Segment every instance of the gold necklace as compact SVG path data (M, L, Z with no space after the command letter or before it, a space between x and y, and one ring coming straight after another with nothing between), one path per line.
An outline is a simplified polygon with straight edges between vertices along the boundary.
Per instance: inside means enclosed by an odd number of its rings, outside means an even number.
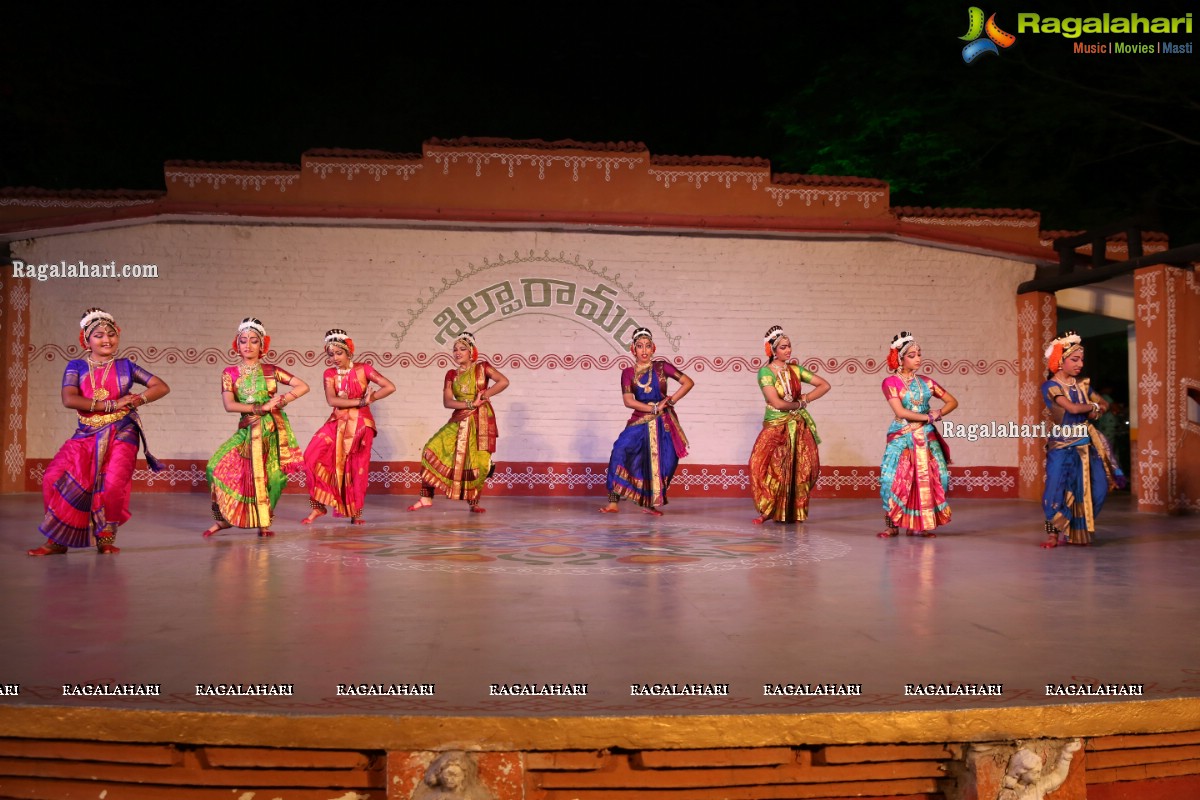
M635 368L635 384L644 391L649 392L652 385L653 373L653 364L650 364L642 374L645 376L645 383L642 382L640 377L637 377Z
M353 362L349 362L348 366L345 370L337 369L337 375L339 379L337 397L349 398L349 375L352 371L354 367Z
M773 366L771 368L776 377L778 384L783 385L782 399L788 402L793 402L791 382L788 373L788 366L784 362L782 370L776 371Z
M110 397L110 394L105 386L109 372L115 360L115 356L102 364L93 361L89 354L86 358L89 368L89 376L92 389L92 399L99 401L103 401ZM103 367L103 371L99 380L97 382L96 373L98 367ZM101 384L98 389L97 383Z

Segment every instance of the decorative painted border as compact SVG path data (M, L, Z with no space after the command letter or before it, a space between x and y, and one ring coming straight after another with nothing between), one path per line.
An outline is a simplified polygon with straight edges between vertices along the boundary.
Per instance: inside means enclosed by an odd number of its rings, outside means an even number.
M633 366L630 356L549 354L485 353L480 357L495 364L517 369L607 370ZM228 365L237 362L231 350L216 348L136 347L122 347L121 355L142 364L187 364ZM356 354L355 360L383 368L419 369L431 367L449 368L452 364L449 354L444 352L401 352L364 350ZM690 372L757 372L765 363L762 357L720 356L676 357L667 360L679 369ZM1016 360L973 361L944 359L923 365L922 374L1001 375L1016 374ZM878 373L886 369L886 362L873 359L810 358L802 362L810 371L828 374ZM322 350L273 350L268 361L285 366L329 366ZM82 350L74 345L44 344L30 347L30 360L52 362L82 357Z
M499 460L485 492L497 496L604 496L606 492L606 463L522 462ZM679 467L670 489L675 498L694 496L750 498L750 478L745 465L691 464ZM1012 466L951 467L951 498L1016 498L1018 470ZM162 459L167 468L156 475L140 460L132 476L136 490L149 492L207 492L204 459ZM839 499L877 498L879 490L879 465L857 466L824 466L814 494L816 498ZM415 495L420 485L421 465L416 461L372 462L368 480L369 494ZM25 459L25 491L38 491L50 458ZM306 492L303 474L292 477L285 492L296 495Z

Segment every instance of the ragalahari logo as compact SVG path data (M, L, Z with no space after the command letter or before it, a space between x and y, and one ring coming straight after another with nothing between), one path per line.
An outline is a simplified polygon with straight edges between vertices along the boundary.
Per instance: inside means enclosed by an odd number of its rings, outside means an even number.
M1016 40L1015 36L1000 29L995 20L995 13L988 17L985 24L984 12L981 8L972 6L968 11L968 32L959 39L969 42L963 49L962 56L965 63L969 64L985 53L999 55L999 48L1009 48ZM980 38L985 32L987 38Z

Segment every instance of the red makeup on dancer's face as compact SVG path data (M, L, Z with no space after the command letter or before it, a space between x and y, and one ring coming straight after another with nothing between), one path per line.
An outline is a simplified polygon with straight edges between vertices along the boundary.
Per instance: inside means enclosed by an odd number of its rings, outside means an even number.
M97 360L110 358L114 356L119 346L119 334L116 329L106 325L99 325L87 339L87 346L93 358Z
M346 369L350 362L350 357L347 351L342 348L330 346L326 348L326 354L336 368L341 369Z
M453 349L453 357L457 364L461 366L466 366L470 361L472 347L465 342L460 340L455 342Z
M251 360L260 358L262 354L262 341L257 332L253 331L246 331L239 334L237 339L239 352L243 358Z
M1073 352L1063 360L1062 369L1065 375L1069 377L1074 377L1080 374L1084 365L1084 352L1082 348Z
M922 357L919 345L913 343L906 351L901 361L902 369L914 372L919 369L922 363Z
M649 363L655 351L653 341L647 337L643 336L637 339L633 345L633 352L638 363L645 364Z
M774 350L775 358L786 363L792 354L792 346L789 338L785 336L779 339L776 344Z

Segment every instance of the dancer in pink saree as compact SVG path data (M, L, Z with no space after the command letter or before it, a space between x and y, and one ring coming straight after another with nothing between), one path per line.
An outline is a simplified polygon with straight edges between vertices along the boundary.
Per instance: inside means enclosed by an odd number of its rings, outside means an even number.
M355 345L344 329L331 329L325 336L325 351L334 366L326 370L323 377L325 396L333 411L326 423L316 432L304 453L304 465L312 512L301 522L308 524L327 513L327 506L333 506L335 516L349 518L353 524L363 524L362 514L368 483L371 447L377 428L369 405L395 392L394 384L368 364L353 364ZM378 390L369 386L377 383Z
M44 545L27 551L32 557L67 553L68 548L95 546L100 554L114 554L120 551L114 544L117 528L130 519L129 505L134 467L139 445L146 446L137 408L166 395L170 390L165 382L129 360L116 358L120 333L112 315L98 308L87 309L81 321L80 343L87 351L85 358L70 360L63 375L61 399L64 406L79 413L76 434L63 444L44 474L43 491L46 513L38 530L48 539ZM153 472L164 468L146 449L146 459ZM134 383L147 387L141 394L130 392Z

